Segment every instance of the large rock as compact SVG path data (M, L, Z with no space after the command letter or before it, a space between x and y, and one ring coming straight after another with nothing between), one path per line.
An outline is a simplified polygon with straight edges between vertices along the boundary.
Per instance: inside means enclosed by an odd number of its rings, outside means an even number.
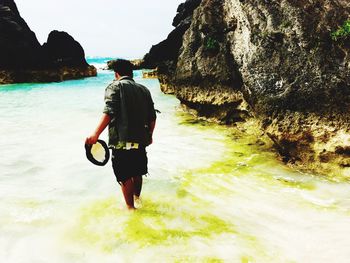
M20 16L15 3L11 0L1 0L0 5L0 69L29 68L34 67L39 63L40 66L42 62L41 46L35 35L30 29L24 20Z
M152 46L151 50L146 54L144 58L144 62L142 66L146 68L153 68L166 61L172 62L176 62L181 47L183 42L182 38L187 29L190 27L192 18L193 12L200 4L201 0L188 0L179 6L176 17L174 18L173 25L175 28L168 36L166 40L163 41L156 45Z
M67 33L54 30L50 33L46 43L44 43L42 48L45 55L49 59L50 64L54 65L58 67L64 66L75 67L87 66L87 63L85 59L85 53L82 47L78 42L74 40L74 38Z
M47 43L41 46L34 33L30 29L19 13L14 0L0 0L0 84L8 83L27 82L40 82L59 81L67 79L84 77L96 75L96 69L88 65L85 59L83 47L68 34L64 32L52 31L49 36Z
M182 37L182 45L175 59L167 58L156 64L160 69L160 78L163 90L173 92L185 104L210 117L214 116L227 123L254 116L261 122L261 126L275 143L277 148L287 161L300 164L314 164L319 167L331 162L341 167L350 167L349 153L350 141L350 39L345 29L342 34L334 34L350 17L350 2L346 0L295 1L285 0L258 1L253 0L202 0L191 16L190 25ZM177 19L175 25L182 23ZM184 22L189 18L182 18Z

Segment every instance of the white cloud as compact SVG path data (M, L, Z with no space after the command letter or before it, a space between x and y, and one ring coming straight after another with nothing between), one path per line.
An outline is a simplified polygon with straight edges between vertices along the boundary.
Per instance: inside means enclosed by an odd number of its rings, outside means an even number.
M146 53L152 45L157 43L166 38L167 34L174 28L171 25L173 17L175 16L177 7L183 0L153 0L149 1L133 0L59 0L15 0L22 17L25 19L29 26L36 34L41 43L45 42L50 31L55 30L65 31L72 35L75 39L81 43L87 55L111 56L115 56L131 58L136 58L140 57Z

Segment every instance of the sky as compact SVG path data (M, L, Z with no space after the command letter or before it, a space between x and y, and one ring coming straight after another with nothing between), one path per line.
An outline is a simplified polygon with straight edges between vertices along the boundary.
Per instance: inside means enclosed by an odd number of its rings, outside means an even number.
M35 32L38 39L41 44L45 43L49 33L53 30L66 31L71 35L83 46L86 56L104 56L130 58L141 58L148 52L152 45L156 44L165 39L173 28L171 24L179 4L186 0L85 0L84 0L15 0L20 13L27 23L31 30Z

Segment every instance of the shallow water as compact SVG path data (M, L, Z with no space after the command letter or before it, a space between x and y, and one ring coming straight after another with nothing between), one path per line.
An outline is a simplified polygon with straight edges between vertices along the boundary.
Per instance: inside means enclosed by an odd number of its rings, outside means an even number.
M114 78L111 73L101 71L98 77L61 83L8 85L0 87L0 113L1 125L0 148L0 256L1 262L275 262L348 262L350 255L350 198L349 183L332 181L320 176L298 172L287 167L278 161L269 143L258 130L254 123L247 123L230 129L196 120L181 110L176 99L159 91L159 83L155 80L142 80L138 71L136 79L150 88L157 108L162 112L158 117L153 146L148 147L149 167L150 175L145 178L143 192L143 208L133 213L125 211L121 193L109 163L106 167L95 167L86 160L83 144L86 136L95 128L102 112L104 87ZM100 138L108 139L105 132Z

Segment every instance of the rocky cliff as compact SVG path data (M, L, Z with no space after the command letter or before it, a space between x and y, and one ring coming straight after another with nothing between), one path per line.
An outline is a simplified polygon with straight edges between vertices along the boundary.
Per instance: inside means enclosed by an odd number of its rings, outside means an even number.
M210 0L194 1L188 0L179 8L174 32L180 32L179 25L186 24L187 29L177 35L177 42L171 40L171 33L168 39L157 45L161 47L168 41L182 44L170 49L152 48L145 58L145 67L157 65L163 91L173 93L186 105L197 110L200 115L214 117L224 123L231 123L254 117L261 123L261 127L274 142L276 147L287 162L327 169L333 163L336 169L350 167L350 4L349 0L327 0L309 1L275 0L267 1L245 0ZM168 49L172 53L166 55Z
M20 15L14 0L0 0L0 84L8 83L27 82L39 82L60 81L73 78L92 76L96 76L96 69L88 65L85 59L83 47L68 34L64 32L52 31L49 36L47 41L42 47L36 37L34 32L31 31L27 24Z

